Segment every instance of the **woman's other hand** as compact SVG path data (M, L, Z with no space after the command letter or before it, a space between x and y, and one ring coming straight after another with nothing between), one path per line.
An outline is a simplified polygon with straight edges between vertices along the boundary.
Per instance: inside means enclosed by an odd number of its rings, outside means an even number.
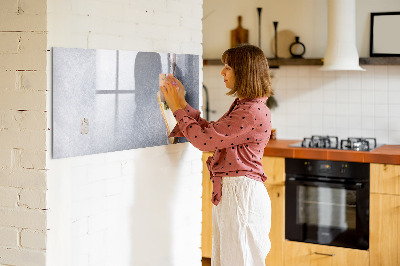
M185 108L187 103L185 99L185 90L183 85L179 80L172 76L168 75L165 84L164 82L164 86L159 86L162 91L164 95L166 101L172 112L174 112L179 109L183 109Z

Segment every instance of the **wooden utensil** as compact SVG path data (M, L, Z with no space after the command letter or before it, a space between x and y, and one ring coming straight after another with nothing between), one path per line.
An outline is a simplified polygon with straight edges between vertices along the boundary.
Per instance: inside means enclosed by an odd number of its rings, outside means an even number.
M241 44L248 43L248 39L249 31L241 26L242 18L241 16L238 16L238 27L235 29L231 31L231 48L235 47L239 44Z

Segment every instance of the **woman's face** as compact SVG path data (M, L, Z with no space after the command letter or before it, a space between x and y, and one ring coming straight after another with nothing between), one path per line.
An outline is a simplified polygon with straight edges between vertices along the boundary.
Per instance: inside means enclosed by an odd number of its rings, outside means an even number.
M225 85L227 88L232 89L234 88L235 81L235 77L233 69L228 65L226 63L223 69L222 68L221 75L223 76Z

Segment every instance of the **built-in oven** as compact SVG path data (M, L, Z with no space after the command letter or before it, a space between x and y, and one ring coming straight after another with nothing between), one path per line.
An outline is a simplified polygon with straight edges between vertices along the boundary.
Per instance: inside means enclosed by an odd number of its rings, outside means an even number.
M288 240L312 243L367 250L369 245L369 164L365 163L299 159L287 158L285 162L286 175L285 216L285 236Z

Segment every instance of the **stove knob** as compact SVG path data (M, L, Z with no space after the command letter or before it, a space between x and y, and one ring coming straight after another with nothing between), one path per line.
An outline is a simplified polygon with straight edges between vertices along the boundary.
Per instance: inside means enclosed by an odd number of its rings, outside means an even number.
M344 174L345 173L347 168L347 164L342 164L340 171L341 174Z
M307 171L311 171L312 169L311 163L310 162L306 162L305 165L306 165L306 169Z

